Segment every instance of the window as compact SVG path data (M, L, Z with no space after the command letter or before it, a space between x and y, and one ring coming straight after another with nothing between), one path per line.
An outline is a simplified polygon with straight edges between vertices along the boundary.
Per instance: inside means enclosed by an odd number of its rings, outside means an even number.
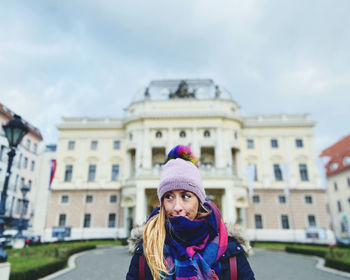
M285 204L286 202L286 196L284 195L279 195L278 198L278 202L281 204Z
M204 131L204 136L205 138L209 138L210 136L210 132L207 130Z
M255 214L254 219L255 217L255 228L257 229L261 229L263 228L262 217L260 214Z
M276 139L271 139L271 147L274 148L278 148L278 140Z
M237 139L238 138L238 134L237 131L234 131L234 139Z
M131 141L133 138L133 134L131 133L129 133L129 140Z
M18 186L18 182L19 176L17 173L14 186L14 192L16 192Z
M254 167L254 181L258 181L258 177L257 166L256 164L252 164Z
M68 144L68 150L74 150L75 148L75 141L69 141Z
M36 153L37 153L37 144L35 143L33 147L33 152Z
M33 171L34 171L35 167L35 162L33 161L31 161L31 165L30 170Z
M282 181L283 179L282 172L279 164L275 164L273 165L274 171L274 176L276 181Z
M72 181L72 177L73 167L72 165L66 165L65 168L65 176L64 181L66 182L70 182Z
M117 201L117 195L110 195L110 203L116 203Z
M88 181L90 182L95 181L96 175L96 165L89 165L88 172Z
M24 179L25 178L21 177L21 187L23 187L25 183Z
M30 139L27 139L26 142L26 149L30 150L30 147L31 143Z
M334 182L334 191L338 191L338 189L337 182Z
M260 196L258 195L253 195L252 199L253 203L260 203Z
M343 165L346 166L350 164L350 156L345 156L343 159Z
M69 201L69 196L67 195L62 195L61 198L61 203L68 203Z
M342 212L342 205L340 200L337 201L337 206L338 212Z
M350 188L350 177L347 177L347 183Z
M307 181L309 180L308 177L307 165L305 164L299 164L299 170L301 181Z
M65 227L66 225L66 214L61 214L59 215L59 219L58 226L61 227Z
M23 168L26 169L28 165L28 159L26 156L24 159L24 164Z
M290 228L289 223L288 215L281 215L281 221L282 229L288 229Z
M295 142L297 148L302 148L303 146L303 140L301 139L296 139Z
M84 223L83 227L85 228L89 228L91 225L91 214L85 214L84 217Z
M16 214L20 214L21 207L22 201L21 199L17 199L16 210Z
M314 215L308 215L308 223L309 227L316 227L316 219Z
M21 168L22 154L20 154L19 157L18 164L18 168Z
M113 142L113 146L114 150L119 150L120 148L120 141L116 140Z
M157 137L155 138L162 138L162 132L161 131L157 131L155 136Z
M185 138L186 136L186 132L184 131L180 131L179 135L181 139L182 138Z
M92 203L93 201L93 196L91 195L86 195L86 203Z
M334 162L330 164L330 169L331 171L335 171L339 166L339 163L335 162Z
M23 212L24 216L27 215L28 211L28 207L29 201L28 200L24 200L23 203Z
M29 190L31 190L32 184L32 180L29 180L28 183Z
M112 168L111 181L118 181L119 177L119 165L112 165Z
M246 141L247 147L249 149L254 149L254 140L252 139L247 139L247 143Z
M97 150L98 146L98 142L95 140L93 141L91 141L90 148L92 150Z
M0 150L0 162L2 160L3 154L5 147L4 145L1 145Z
M116 214L112 213L110 213L108 217L108 226L109 228L113 228L116 227Z
M307 195L303 198L305 199L305 203L308 204L312 204L313 203L312 196L308 195Z

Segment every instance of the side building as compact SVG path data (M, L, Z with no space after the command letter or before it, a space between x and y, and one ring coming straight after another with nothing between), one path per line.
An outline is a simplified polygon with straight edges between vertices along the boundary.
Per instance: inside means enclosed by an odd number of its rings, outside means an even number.
M16 154L13 161L8 188L6 204L5 225L5 229L12 229L17 230L18 225L22 212L23 214L23 226L27 229L31 224L33 217L32 211L33 207L34 194L36 190L36 176L40 144L43 139L39 130L25 120L23 120L29 131L24 137L20 145L17 147ZM9 152L8 141L1 126L1 128L0 141L0 190L3 189L8 162L8 157L7 153ZM4 105L0 103L0 121L2 127L4 125L16 114ZM29 187L30 191L27 194L24 200L20 189L25 185Z
M151 82L148 87L136 94L125 112L125 117L118 119L64 118L58 126L59 134L57 149L57 174L52 186L50 204L46 224L45 238L55 240L55 232L67 227L70 239L103 238L120 238L128 236L133 225L144 223L148 215L159 204L156 192L163 162L168 151L177 144L190 145L200 160L200 170L208 198L214 201L222 211L223 218L226 222L243 224L252 239L261 240L310 241L310 234L304 229L311 228L313 241L328 242L332 237L327 219L325 204L325 192L320 186L318 173L313 162L313 124L308 115L288 115L245 117L240 114L240 108L229 92L218 86L211 80L164 80ZM288 179L289 195L285 197L285 204L279 205L278 197L284 194L287 184L281 172L282 164L288 167L290 175ZM254 164L256 174L249 197L246 169L247 164Z
M329 210L331 217L331 224L337 238L338 239L346 238L350 241L350 135L348 135L329 147L322 151L320 156L325 158L327 162L326 166L328 202Z

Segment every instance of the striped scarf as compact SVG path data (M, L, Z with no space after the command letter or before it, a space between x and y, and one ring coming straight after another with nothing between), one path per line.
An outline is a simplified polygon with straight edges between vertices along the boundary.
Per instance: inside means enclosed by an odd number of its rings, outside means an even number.
M211 210L211 214L203 219L191 221L184 217L180 217L170 218L166 224L167 234L164 251L166 258L165 263L170 274L162 279L168 280L173 279L175 274L175 280L187 280L218 279L221 269L219 258L223 255L226 250L228 241L227 230L221 218L221 214L216 206L213 202L206 201L204 205Z

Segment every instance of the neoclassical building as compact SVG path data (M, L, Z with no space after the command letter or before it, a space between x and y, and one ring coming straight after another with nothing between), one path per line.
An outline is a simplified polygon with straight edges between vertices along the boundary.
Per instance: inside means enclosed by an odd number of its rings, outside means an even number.
M46 224L45 239L52 240L62 228L70 228L69 238L75 239L98 238L119 238L128 236L134 224L143 224L150 213L159 203L156 194L162 165L169 150L177 144L189 145L200 160L200 170L208 198L218 205L226 222L239 223L246 229L251 239L260 240L310 241L327 242L333 239L325 206L325 192L322 188L314 162L313 127L315 123L306 115L281 115L241 116L239 105L234 101L230 93L210 80L162 80L152 82L144 89L136 93L122 118L64 118L58 126L59 134L57 149L57 170L52 189ZM250 173L247 180L247 169L254 171Z

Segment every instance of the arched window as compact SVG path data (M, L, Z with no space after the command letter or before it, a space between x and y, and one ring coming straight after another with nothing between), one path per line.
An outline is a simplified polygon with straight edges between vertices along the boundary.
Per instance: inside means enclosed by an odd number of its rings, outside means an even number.
M186 132L182 130L182 132L181 130L179 136L180 134L180 138L185 138L186 136Z
M209 138L210 136L210 132L207 130L204 131L204 136L205 138Z
M157 131L156 134L156 138L161 138L162 136L162 132L161 131Z

